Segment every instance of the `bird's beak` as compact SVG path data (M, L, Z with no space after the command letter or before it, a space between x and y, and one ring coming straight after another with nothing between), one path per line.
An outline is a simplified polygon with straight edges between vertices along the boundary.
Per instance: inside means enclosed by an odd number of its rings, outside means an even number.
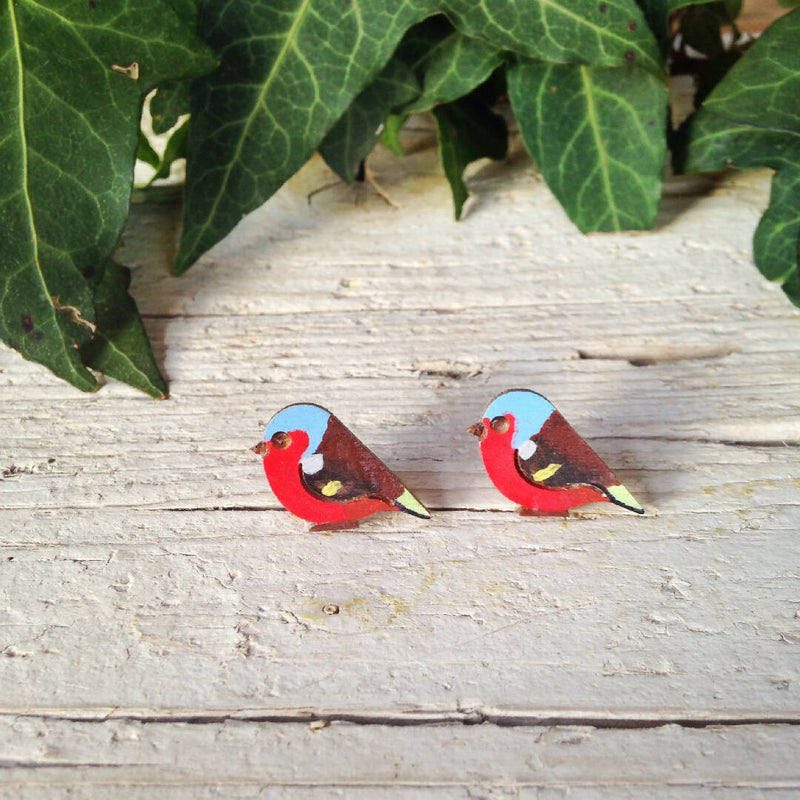
M262 441L255 445L254 447L250 448L253 452L262 457L267 455L269 451L269 445L266 441Z
M486 431L485 427L482 422L478 422L468 427L467 430L469 433L477 437L481 440L486 437Z

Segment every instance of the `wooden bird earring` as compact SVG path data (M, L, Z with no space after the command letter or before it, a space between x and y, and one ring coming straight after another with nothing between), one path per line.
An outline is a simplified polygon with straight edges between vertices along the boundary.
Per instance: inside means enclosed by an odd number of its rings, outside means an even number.
M357 527L359 519L381 511L398 510L427 520L431 514L406 488L399 478L330 412L316 404L293 404L277 412L268 423L262 441L251 449L262 457L266 477L277 499L294 515L313 523L312 531L343 529Z
M640 514L644 513L644 509L604 462L579 435L547 399L532 391L519 389L507 391L494 398L485 410L481 421L469 427L468 431L479 438L481 455L488 475L496 487L504 496L520 505L520 513L527 515L567 515L569 509L593 502L610 502Z

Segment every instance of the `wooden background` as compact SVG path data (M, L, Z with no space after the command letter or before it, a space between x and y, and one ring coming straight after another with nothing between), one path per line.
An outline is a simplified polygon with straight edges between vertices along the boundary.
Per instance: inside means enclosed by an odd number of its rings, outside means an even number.
M132 288L170 385L171 399L159 403L111 380L95 395L83 395L4 348L0 356L0 795L18 798L70 797L399 798L796 798L800 792L800 313L751 264L751 235L768 198L769 173L734 174L714 185L670 184L655 232L583 236L574 229L518 146L507 163L472 168L468 214L456 225L429 133L421 132L405 160L379 153L369 166L400 209L340 185L307 200L332 175L316 160L180 280L167 275L180 212L172 207L136 207L120 258L136 269ZM300 400L328 406L399 474L435 514L429 523L399 513L374 517L357 531L317 535L277 506L251 447L276 409ZM588 507L570 520L522 519L492 487L481 467L476 440L465 432L495 393L517 385L544 392L609 463L648 510L643 518L609 506Z

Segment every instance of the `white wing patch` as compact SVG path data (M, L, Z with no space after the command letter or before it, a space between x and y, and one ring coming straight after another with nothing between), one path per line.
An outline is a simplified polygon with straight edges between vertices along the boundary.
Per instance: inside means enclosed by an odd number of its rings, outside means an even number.
M530 439L526 439L520 446L518 450L519 457L523 460L527 460L533 456L537 449L536 443Z
M322 454L318 453L315 453L300 460L303 472L307 475L312 475L321 471L324 465L324 460Z

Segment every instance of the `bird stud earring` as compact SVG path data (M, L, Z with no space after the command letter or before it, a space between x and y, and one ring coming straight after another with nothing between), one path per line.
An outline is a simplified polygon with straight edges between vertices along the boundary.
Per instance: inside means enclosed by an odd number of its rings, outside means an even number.
M268 423L263 438L252 450L262 457L267 479L277 499L293 514L312 523L311 531L336 530L357 527L359 519L381 511L398 510L427 520L431 514L406 488L397 476L330 412L316 404L293 404L277 412Z
M546 398L530 390L517 389L504 392L492 400L483 414L482 421L469 427L468 431L479 438L481 455L488 475L496 487L504 496L520 505L520 513L524 515L567 515L568 509L595 502L610 502L640 514L645 511L609 468Z

